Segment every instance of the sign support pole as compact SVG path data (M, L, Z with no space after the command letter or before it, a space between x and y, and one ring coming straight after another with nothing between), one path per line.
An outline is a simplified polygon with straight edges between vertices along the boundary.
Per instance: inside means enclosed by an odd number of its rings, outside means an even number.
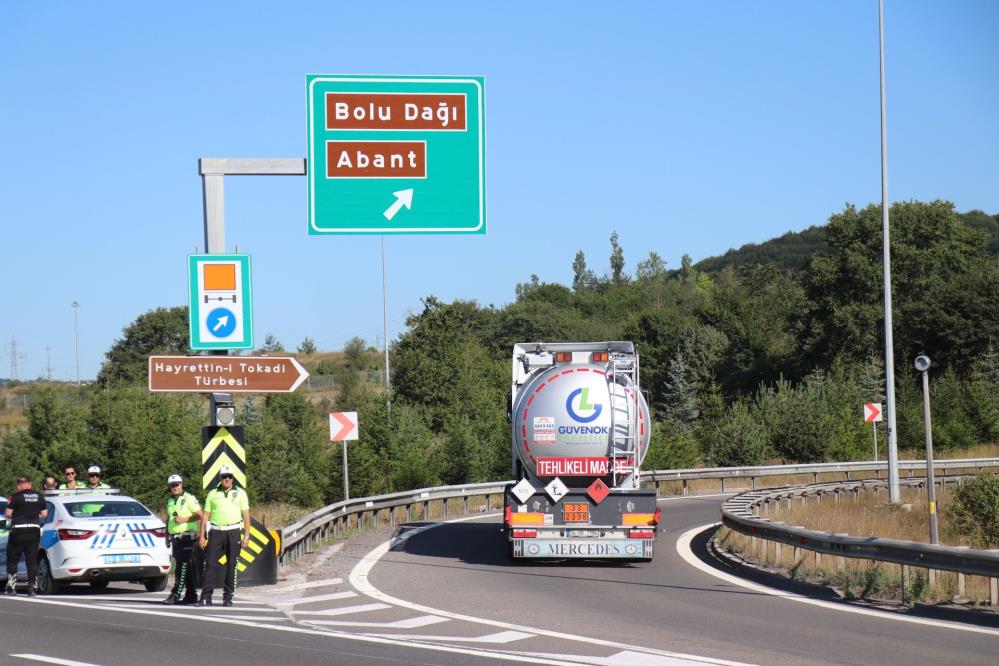
M878 460L878 450L877 437L876 422L872 422L873 438L873 447L874 461L877 462Z
M342 441L343 461L343 473L344 495L344 500L349 500L349 484L348 465L347 442L346 440Z

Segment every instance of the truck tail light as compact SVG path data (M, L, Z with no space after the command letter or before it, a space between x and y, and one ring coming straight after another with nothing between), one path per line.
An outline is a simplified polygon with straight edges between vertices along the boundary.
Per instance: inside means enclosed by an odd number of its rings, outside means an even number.
M60 540L65 540L69 541L78 540L86 540L93 536L96 532L92 530L62 529L58 529L57 533Z
M513 538L537 538L537 530L531 529L513 529L512 534Z
M654 538L654 529L630 529L628 536L629 538L644 539L650 539Z
M607 362L609 359L609 353L605 351L603 352L594 352L591 357L593 362Z
M566 352L555 352L555 361L558 363L563 363L572 362L572 352Z

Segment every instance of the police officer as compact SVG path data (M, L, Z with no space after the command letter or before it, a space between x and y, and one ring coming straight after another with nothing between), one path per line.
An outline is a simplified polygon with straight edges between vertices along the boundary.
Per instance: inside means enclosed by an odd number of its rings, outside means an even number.
M223 466L220 470L220 484L207 495L199 527L199 544L206 552L205 557L207 563L199 606L211 606L218 561L222 555L226 555L223 595L223 606L231 606L236 584L236 562L241 549L249 544L250 515L246 491L235 486L233 472L230 466ZM206 537L206 530L210 522L212 528Z
M76 490L82 487L77 479L77 472L74 466L69 465L64 468L64 474L67 481L59 485L59 489L65 489Z
M178 604L193 604L197 603L196 582L196 561L192 556L195 550L200 518L202 513L200 504L195 496L184 491L182 476L175 474L168 477L167 482L170 495L166 503L168 537L172 545L175 568L175 583L169 595L162 603L169 605Z
M17 565L23 552L27 567L27 596L36 596L35 585L41 528L40 521L48 515L45 501L40 492L31 489L32 482L29 476L23 476L17 479L18 489L11 497L5 510L5 514L12 524L8 539L6 554L7 581L6 588L6 595L16 595Z
M87 473L88 479L86 489L92 490L101 489L110 489L109 485L101 481L102 474L100 466L93 465L88 468Z

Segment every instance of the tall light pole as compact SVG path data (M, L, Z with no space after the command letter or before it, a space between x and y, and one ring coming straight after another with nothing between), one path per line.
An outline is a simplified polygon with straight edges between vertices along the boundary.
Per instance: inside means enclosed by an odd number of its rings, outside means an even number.
M76 369L76 384L78 388L80 385L79 356L78 316L79 301L72 301L71 306L74 310L74 329L75 347Z
M885 360L887 413L888 465L889 497L891 503L900 503L897 450L893 341L890 251L886 124L885 79L884 66L884 0L879 0L880 111L881 117L881 154L882 200L884 298Z
M935 483L933 466L934 462L933 455L932 432L930 410L928 370L931 364L930 358L925 355L920 355L915 360L914 364L916 368L922 375L922 381L924 412L925 444L925 450L927 470L927 482L929 525L931 543L936 545L939 541L938 536L938 525L935 498Z

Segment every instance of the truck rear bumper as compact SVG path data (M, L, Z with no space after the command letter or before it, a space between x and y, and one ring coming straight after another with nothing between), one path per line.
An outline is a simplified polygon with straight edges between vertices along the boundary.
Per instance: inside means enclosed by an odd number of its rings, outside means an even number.
M514 558L533 559L634 559L650 560L653 556L654 539L627 539L536 538L532 539L511 539L511 553Z

